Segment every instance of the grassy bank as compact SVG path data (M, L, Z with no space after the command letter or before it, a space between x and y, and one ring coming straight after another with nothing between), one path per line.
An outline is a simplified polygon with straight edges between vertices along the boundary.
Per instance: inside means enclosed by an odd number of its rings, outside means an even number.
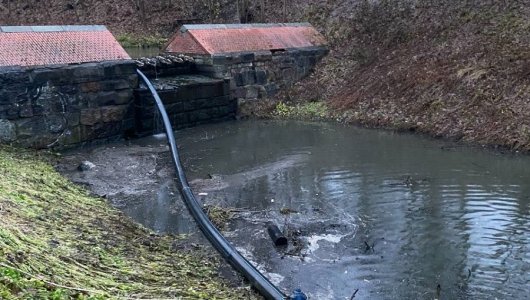
M249 290L230 288L216 273L216 260L203 254L192 253L181 250L182 239L174 236L159 236L136 224L108 205L104 200L90 196L87 191L73 184L58 174L51 165L33 154L14 149L1 148L0 153L0 299L87 299L132 298L221 299L251 299L256 296L248 295Z

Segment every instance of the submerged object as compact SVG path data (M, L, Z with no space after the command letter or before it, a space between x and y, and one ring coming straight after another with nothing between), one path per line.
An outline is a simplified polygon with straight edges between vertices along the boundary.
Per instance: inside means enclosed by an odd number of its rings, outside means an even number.
M282 233L278 227L272 223L268 223L267 228L268 233L275 245L276 246L286 246L288 243L288 241L284 234Z
M291 300L306 300L308 299L306 295L300 290L302 289L296 289L290 297Z

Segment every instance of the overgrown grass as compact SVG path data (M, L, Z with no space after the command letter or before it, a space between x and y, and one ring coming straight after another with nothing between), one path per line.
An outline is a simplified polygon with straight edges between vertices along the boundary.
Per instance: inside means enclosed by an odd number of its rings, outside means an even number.
M126 48L138 47L142 48L149 47L161 47L169 40L165 37L156 35L148 36L139 36L131 34L119 34L116 38L121 45Z
M216 272L216 260L203 254L191 253L178 250L178 243L182 243L181 238L174 236L160 236L138 225L108 205L104 200L90 196L86 190L73 184L58 174L52 166L33 154L16 149L0 148L0 299L86 299L151 298L202 299L249 299L256 298L246 289L229 288Z
M278 102L272 114L277 117L289 119L312 120L321 120L331 118L331 114L325 102L311 102L295 104L290 105L284 102Z

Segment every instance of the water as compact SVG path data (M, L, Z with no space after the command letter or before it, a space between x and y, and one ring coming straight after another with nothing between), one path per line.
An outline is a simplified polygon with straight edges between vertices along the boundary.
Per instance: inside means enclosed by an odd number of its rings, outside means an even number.
M221 204L265 212L251 215L245 220L237 221L233 231L227 235L266 271L273 273L279 286L289 289L299 286L315 299L349 299L355 289L359 289L355 299L433 299L439 295L442 299L528 299L530 290L530 157L498 154L483 150L452 146L444 143L414 136L334 125L290 122L252 121L197 128L182 133L179 137L191 176L198 177L204 174L223 174L219 177L231 184L209 192L208 197ZM300 231L300 238L306 246L300 252L306 256L285 256L283 251L273 247L264 229L266 220L272 220L281 226L287 225ZM277 213L285 206L299 213L286 216Z
M128 47L124 48L129 55L130 57L134 59L142 57L153 57L159 55L160 51L161 50L157 47Z
M287 292L299 286L313 299L349 299L357 288L356 299L529 299L530 292L530 157L505 154L455 145L416 136L323 123L260 121L246 121L219 124L183 130L177 134L185 166L199 200L205 203L238 208L242 211L225 232L228 239L277 285ZM175 214L175 210L159 209L153 218L153 205L137 205L133 212L136 219L161 231L195 230L182 225L182 212ZM286 230L297 245L284 249L275 248L267 235L265 225L270 220ZM169 197L164 187L166 197L158 197L154 203L165 201L181 202L177 197ZM157 188L167 186L167 181L161 181ZM167 156L163 164L171 167ZM148 145L153 142L148 139L141 142ZM146 208L146 214L142 216L142 207ZM282 214L287 209L294 213Z

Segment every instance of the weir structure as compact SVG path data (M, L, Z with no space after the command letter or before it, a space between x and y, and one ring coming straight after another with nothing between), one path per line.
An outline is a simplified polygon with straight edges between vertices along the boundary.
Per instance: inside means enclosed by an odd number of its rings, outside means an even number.
M308 23L292 24L198 25L185 25L170 41L165 50L179 56L156 57L160 65L145 66L141 69L155 78L154 85L119 44L105 26L0 26L0 134L0 142L39 148L67 148L131 136L154 133L159 130L153 123L158 121L154 111L154 105L162 120L180 185L180 191L192 215L207 238L225 259L248 279L253 286L267 299L285 299L302 300L307 298L300 290L295 290L292 296L287 296L276 287L242 256L216 229L202 210L189 186L178 155L172 123L179 128L235 117L237 107L246 101L266 98L308 74L320 58L327 53L323 38ZM204 52L198 53L176 50L187 39ZM139 77L146 86L139 86Z

